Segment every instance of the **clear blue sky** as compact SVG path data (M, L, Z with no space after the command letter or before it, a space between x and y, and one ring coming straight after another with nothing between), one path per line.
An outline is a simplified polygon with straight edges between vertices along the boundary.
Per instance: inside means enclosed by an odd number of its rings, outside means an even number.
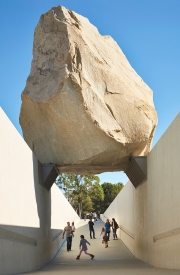
M29 74L32 58L33 34L41 14L45 13L54 6L62 5L88 18L90 22L96 26L102 35L109 35L113 37L119 45L128 59L132 66L136 71L154 92L154 102L158 117L158 124L153 143L153 147L158 140L174 119L180 110L180 0L76 0L7 0L0 3L0 24L1 28L0 43L1 56L0 69L0 105L20 133L22 133L19 123L19 115L21 103L21 93L25 86L26 80ZM102 182L107 181L115 183L120 181L126 184L127 178L123 173L105 173L100 176Z

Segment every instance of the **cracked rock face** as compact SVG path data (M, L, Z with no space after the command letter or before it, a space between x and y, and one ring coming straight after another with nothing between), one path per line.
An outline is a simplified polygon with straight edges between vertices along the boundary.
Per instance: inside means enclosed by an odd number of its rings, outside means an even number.
M41 17L34 34L33 58L30 75L27 80L26 86L22 94L22 103L20 117L20 122L25 140L41 163L45 164L52 163L57 165L60 173L67 172L80 174L99 173L109 171L122 171L126 169L130 155L147 155L149 151L157 121L157 117L152 98L152 91L136 73L115 41L109 36L101 36L96 28L85 18L61 6L53 8Z

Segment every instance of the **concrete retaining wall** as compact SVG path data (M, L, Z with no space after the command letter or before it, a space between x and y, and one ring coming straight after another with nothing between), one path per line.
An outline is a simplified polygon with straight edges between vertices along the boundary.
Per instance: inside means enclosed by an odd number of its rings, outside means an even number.
M134 211L135 197L135 189L131 183L130 180L125 186L123 189L115 199L110 206L102 216L101 214L101 219L105 222L107 218L111 220L115 218L120 227L121 228L117 230L117 234L119 238L121 238L126 245L132 252L134 255L134 237L135 233L134 220L135 215ZM111 238L112 240L112 235Z
M167 268L180 269L180 113L178 115L150 153L147 158L148 174L148 178L147 182L139 186L135 189L129 181L104 214L105 218L115 218L121 227L118 231L119 236L134 255L138 258L156 267Z
M14 274L36 270L38 270L52 259L56 254L62 243L62 230L68 221L73 221L78 222L79 218L77 214L70 205L56 185L54 185L49 192L41 186L38 161L28 146L4 113L0 107L0 125L1 129L0 138L0 275Z

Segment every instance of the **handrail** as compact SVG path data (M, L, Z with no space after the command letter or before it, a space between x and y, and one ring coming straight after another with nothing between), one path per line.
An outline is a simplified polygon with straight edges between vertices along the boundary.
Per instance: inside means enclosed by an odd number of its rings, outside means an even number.
M59 231L53 238L53 242L55 240L62 234L63 230Z
M132 238L135 239L134 235L127 230L121 226L120 225L120 229Z

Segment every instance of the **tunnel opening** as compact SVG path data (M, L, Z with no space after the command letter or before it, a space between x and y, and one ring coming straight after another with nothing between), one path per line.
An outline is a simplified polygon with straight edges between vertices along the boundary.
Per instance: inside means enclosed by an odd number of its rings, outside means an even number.
M77 213L81 219L91 216L100 218L100 214L105 212L106 210L124 186L126 182L127 178L122 172L107 172L109 173L93 174L84 175L64 173L58 175L55 181L56 184L62 192L68 201Z

